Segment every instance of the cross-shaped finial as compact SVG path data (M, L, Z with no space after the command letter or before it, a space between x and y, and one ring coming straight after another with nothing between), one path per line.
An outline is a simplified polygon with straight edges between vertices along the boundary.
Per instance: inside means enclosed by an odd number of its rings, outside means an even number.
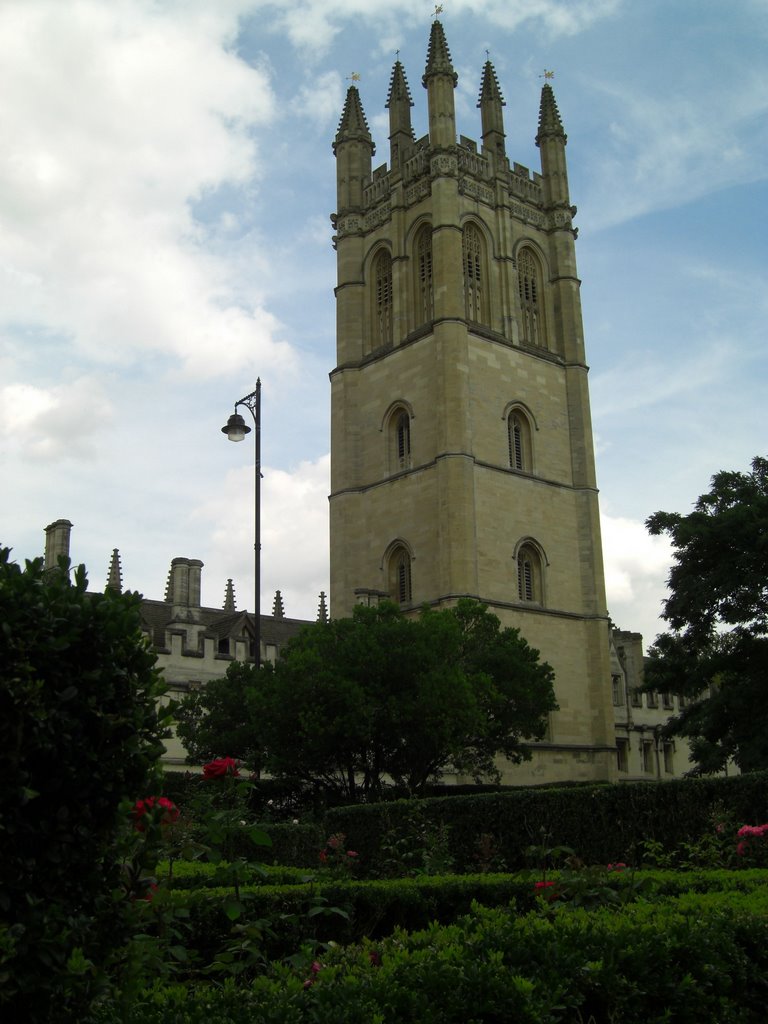
M354 71L348 76L346 76L346 80L350 80L354 82L360 81L361 76L359 72Z
M546 80L550 80L554 78L555 74L554 70L544 69L544 73L538 77L543 78Z
M435 4L433 17L437 18L437 16L443 13L443 4Z

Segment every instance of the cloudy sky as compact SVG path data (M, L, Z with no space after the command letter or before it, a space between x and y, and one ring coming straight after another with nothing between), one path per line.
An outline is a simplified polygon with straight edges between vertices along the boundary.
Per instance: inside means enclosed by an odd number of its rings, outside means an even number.
M61 517L73 521L72 556L87 564L94 589L104 587L111 550L120 548L125 586L161 599L171 558L181 555L203 559L203 603L220 606L227 577L234 578L239 607L252 607L253 444L229 445L220 430L236 401L263 379L263 511L262 608L268 611L279 587L289 616L315 617L319 591L328 589L329 370L334 366L334 258L329 217L336 207L332 140L353 71L382 163L387 153L386 93L397 50L413 92L415 133L426 133L426 94L421 87L433 4L416 0L280 0L0 0L0 539L20 559L42 554L45 525ZM670 555L665 541L648 537L642 523L656 509L687 511L718 469L747 469L752 456L766 453L768 126L768 2L756 0L445 0L442 18L458 77L457 130L479 139L477 93L488 49L506 101L507 152L513 160L537 169L536 131L541 74L549 68L566 131L589 362L610 613L618 625L655 637Z

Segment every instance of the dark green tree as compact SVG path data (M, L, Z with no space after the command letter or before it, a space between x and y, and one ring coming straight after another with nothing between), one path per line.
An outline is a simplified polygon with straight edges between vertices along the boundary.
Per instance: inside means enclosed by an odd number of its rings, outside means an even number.
M128 907L114 896L120 885L120 840L126 825L125 802L153 792L164 732L157 705L163 690L154 657L140 633L139 594L88 594L84 567L77 568L71 581L67 560L45 572L41 558L22 568L11 561L9 549L0 549L0 842L0 1016L10 1021L69 1021L85 1019L88 1003L105 981L105 963L128 936Z
M242 761L251 769L258 770L262 767L261 743L259 735L259 708L256 689L257 671L254 666L236 662L229 664L225 677L209 681L204 687L188 694L178 702L174 712L178 735L184 744L188 755L187 760L193 764L201 764L221 756L230 756Z
M768 520L768 460L756 456L750 473L720 472L712 478L710 491L700 496L691 514L658 512L646 521L650 534L668 534L674 546L674 563L669 576L670 596L665 603L663 615L673 630L658 637L650 651L646 672L646 688L683 695L690 702L669 722L668 734L688 737L697 774L719 771L732 759L743 772L768 768Z
M499 620L478 603L464 600L455 609L440 611L424 610L418 618L406 617L395 604L386 603L375 608L357 607L350 618L312 624L291 640L274 669L263 671L260 689L262 705L261 719L268 769L275 774L321 782L350 799L380 797L385 776L414 794L449 769L478 778L498 777L493 758L500 752L516 763L530 756L523 741L544 735L547 713L555 708L552 671L513 629L501 629Z

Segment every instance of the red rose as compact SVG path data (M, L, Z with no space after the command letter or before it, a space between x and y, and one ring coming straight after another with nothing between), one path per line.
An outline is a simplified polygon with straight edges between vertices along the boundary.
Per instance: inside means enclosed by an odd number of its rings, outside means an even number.
M203 774L206 779L222 778L229 775L237 777L240 774L237 761L231 757L224 757L215 759L203 766Z
M137 830L141 832L145 831L145 825L143 819L145 815L156 810L162 811L159 821L161 827L175 823L179 816L179 811L175 804L166 797L147 797L136 801L133 810L134 823Z

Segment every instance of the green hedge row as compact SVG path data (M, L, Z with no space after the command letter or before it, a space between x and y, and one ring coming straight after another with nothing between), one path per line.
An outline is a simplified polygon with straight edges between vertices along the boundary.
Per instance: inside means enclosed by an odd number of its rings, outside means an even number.
M525 849L543 843L570 846L584 862L600 864L620 860L638 864L643 840L657 840L669 851L698 838L712 828L711 815L714 808L724 806L739 823L759 824L768 821L768 773L764 772L726 778L686 779L663 783L606 785L559 789L523 789L498 793L342 807L329 810L325 817L325 831L345 833L348 844L359 853L361 869L373 877L390 868L398 838L423 831L430 836L442 827L448 838L453 871L476 871L483 854L483 844L492 846L496 858L508 871L528 866Z
M210 863L197 860L175 860L171 868L168 861L162 861L157 864L155 873L157 881L175 890L190 890L216 888L222 884L216 879L220 874L220 866ZM247 869L242 880L249 885L289 885L305 883L314 873L306 868L277 865L261 864ZM265 848L265 853L270 853L269 848Z
M702 1020L728 1024L763 1024L768 970L768 889L740 896L689 894L660 905L636 904L612 911L567 911L519 917L504 910L477 906L451 926L435 925L411 935L401 932L372 944L334 949L320 959L318 969L274 965L268 974L258 978L249 986L163 986L148 990L128 1012L104 1005L88 1024L345 1024L407 1022L422 1024L557 1024L575 1021L632 1024L701 1024Z
M267 884L242 886L241 896L245 909L242 919L269 921L271 934L264 937L265 953L271 960L294 954L305 940L346 943L391 935L397 928L413 931L434 922L447 923L468 912L474 901L486 907L514 907L518 914L526 914L537 906L535 879L527 875L497 874L432 876L374 881L318 880L311 883L281 885ZM607 878L620 899L632 900L638 890L645 901L675 898L684 894L732 893L735 897L764 890L768 884L768 873L758 869L736 873L727 871L614 873ZM186 945L207 963L226 945L233 923L226 914L232 888L205 887L192 890L175 890L165 894L157 910L165 906L184 910L189 930L185 938Z

